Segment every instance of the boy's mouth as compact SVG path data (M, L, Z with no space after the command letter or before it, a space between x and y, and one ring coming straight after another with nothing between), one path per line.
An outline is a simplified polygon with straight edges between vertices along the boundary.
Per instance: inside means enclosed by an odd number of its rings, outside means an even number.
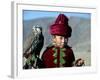
M61 49L64 45L64 43L60 43L55 45L58 47L61 47Z

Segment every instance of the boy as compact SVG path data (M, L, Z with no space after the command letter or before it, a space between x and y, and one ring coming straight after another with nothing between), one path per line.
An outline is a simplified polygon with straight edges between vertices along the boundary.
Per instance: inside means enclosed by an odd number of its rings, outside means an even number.
M46 50L44 52L42 56L43 63L45 68L49 68L60 67L72 67L73 65L74 60L75 62L75 56L74 58L73 50L67 45L68 39L71 35L72 30L70 26L69 28L68 22L68 18L63 14L60 14L57 18L54 24L50 26L50 33L52 36L52 45L48 46Z

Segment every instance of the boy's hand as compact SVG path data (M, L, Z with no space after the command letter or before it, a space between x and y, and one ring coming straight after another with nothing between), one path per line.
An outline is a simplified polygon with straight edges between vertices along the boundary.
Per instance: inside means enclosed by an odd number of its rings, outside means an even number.
M85 65L84 62L84 60L80 58L75 61L75 66L79 67Z

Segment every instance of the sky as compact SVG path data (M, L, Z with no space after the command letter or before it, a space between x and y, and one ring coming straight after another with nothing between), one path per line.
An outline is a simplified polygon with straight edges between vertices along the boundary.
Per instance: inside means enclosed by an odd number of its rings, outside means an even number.
M57 17L60 13L64 14L68 17L72 16L86 18L90 18L91 16L91 14L89 13L82 13L68 12L56 12L42 11L37 11L27 10L23 10L23 20L30 20L38 18L47 17Z

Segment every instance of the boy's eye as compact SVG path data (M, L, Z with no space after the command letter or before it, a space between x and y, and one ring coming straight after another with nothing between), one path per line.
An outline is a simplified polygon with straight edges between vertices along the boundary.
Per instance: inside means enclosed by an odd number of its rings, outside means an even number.
M61 36L60 39L61 39L65 38Z
M62 37L59 38L62 39Z

